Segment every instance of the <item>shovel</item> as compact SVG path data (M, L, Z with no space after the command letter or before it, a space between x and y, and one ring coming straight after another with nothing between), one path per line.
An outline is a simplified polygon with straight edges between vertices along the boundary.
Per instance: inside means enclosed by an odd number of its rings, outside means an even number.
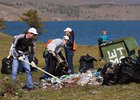
M34 64L33 66L30 62L29 62L25 60L21 59L20 60L25 62L32 66L45 73L51 76L57 80L57 82L62 84L63 86L62 80L61 80L53 75L38 67Z

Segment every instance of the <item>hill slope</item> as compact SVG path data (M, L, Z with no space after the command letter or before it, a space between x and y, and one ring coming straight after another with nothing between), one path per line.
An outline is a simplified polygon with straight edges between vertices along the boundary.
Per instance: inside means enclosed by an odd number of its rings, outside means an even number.
M140 15L139 11L140 7L140 1L138 0L129 0L121 1L123 0L69 0L71 1L65 0L31 0L33 1L25 0L4 0L0 0L0 9L4 9L1 11L0 18L4 18L6 20L10 21L15 20L19 20L19 17L22 16L22 13L27 11L30 9L37 9L39 14L43 20L140 20Z

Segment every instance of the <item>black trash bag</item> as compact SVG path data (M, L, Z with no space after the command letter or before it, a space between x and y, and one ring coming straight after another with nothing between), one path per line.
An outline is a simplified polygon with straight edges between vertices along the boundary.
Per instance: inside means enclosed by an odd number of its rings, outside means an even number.
M92 68L94 68L93 61L97 61L97 60L88 54L87 55L81 56L79 61L80 63L79 72L84 73L89 69Z
M131 82L133 82L140 83L140 66L137 61L138 60L135 60L130 57L125 57L127 58L124 58L120 61L122 61L121 65L121 69L119 73L118 85L119 84L127 84Z
M2 60L1 73L4 74L11 74L12 68L12 61L13 57L9 57L11 58L3 58Z
M58 63L59 62L57 62L56 66L57 64L55 71L55 75L60 77L60 76L64 75L69 74L68 71L68 64L67 66L66 62Z
M133 82L140 83L140 65L138 61L137 62L137 58L136 60L131 58L132 57L126 57L122 59L121 58L121 63L118 64L114 66L112 63L109 63L104 66L101 71L101 75L103 78L103 85L107 85L118 84L127 84L131 82ZM111 66L113 65L114 67Z
M65 63L65 59L61 52L58 54L60 57L64 62L59 62L57 57L54 56L50 53L48 53L48 58L47 56L48 59L48 63L47 61L48 67L48 71L46 72L49 72L51 74L59 77L65 74L68 74L68 66L66 62Z
M65 58L61 52L58 54L60 57L64 62L61 62L61 64L58 60L58 58L56 62L55 75L60 77L60 76L64 75L69 74L68 71L68 64L66 62Z
M114 64L110 62L111 63L107 63L101 70L101 76L103 77L103 81L102 85L113 85L117 84L118 80L118 73L120 69L120 68L119 64Z

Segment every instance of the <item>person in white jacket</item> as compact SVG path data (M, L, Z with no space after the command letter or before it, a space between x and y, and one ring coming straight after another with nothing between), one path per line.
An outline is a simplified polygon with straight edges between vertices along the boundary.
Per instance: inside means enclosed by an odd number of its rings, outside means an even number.
M59 74L57 74L57 70L56 66L58 65L56 65L59 59L59 63L63 62L65 58L63 56L61 52L62 48L64 48L65 45L69 42L69 38L68 36L64 36L63 39L58 38L56 39L52 39L51 42L49 40L49 44L48 42L44 51L43 56L45 59L45 71L49 72L50 74L58 76L57 75ZM39 78L41 79L48 79L49 76L46 74L44 74L44 75Z

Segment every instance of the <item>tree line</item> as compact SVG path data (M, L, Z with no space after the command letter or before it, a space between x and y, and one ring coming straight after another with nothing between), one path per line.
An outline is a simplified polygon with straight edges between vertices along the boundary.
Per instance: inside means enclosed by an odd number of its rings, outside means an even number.
M44 23L41 18L42 17L39 17L37 10L34 9L30 9L30 10L22 14L22 16L20 18L21 22L22 22L26 23L29 27L33 27L37 29L39 34L41 34L46 30L43 29ZM3 18L0 18L0 29L2 29L6 28L5 22Z

